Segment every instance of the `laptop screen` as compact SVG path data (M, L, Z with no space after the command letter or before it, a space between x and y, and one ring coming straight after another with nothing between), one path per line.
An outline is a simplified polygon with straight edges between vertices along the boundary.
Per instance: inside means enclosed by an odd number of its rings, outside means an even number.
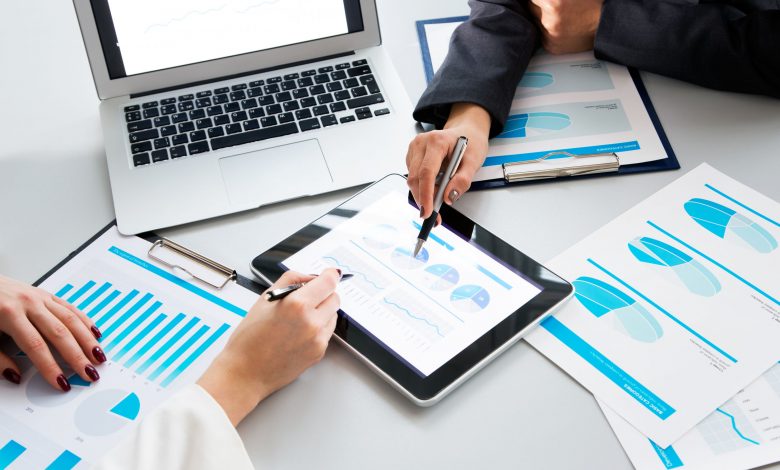
M363 31L363 24L359 0L91 0L92 7L110 78L114 79L253 52Z

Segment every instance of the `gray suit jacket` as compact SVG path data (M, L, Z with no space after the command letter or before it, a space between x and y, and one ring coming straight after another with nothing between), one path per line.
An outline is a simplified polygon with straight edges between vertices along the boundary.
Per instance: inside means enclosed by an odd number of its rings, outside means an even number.
M680 0L605 0L595 42L595 57L718 89L780 97L780 0L702 0L695 2ZM516 86L525 70L532 54L539 45L539 34L524 0L470 0L471 14L469 20L457 28L453 36L447 57L418 103L414 113L416 121L431 123L440 128L445 125L452 103L467 102L481 105L492 117L491 138L502 131Z

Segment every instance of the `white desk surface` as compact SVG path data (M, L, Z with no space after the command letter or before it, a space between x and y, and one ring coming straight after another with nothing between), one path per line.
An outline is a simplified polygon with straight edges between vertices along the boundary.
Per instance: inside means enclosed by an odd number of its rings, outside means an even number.
M434 408L423 409L413 406L337 345L331 346L324 360L287 388L266 400L239 428L257 468L452 468L559 468L630 468L629 462L590 394L524 342L514 347ZM96 95L71 1L42 0L6 3L0 24L0 273L31 282L114 218L98 114ZM780 199L780 100L719 92L644 73L646 85L683 168L679 171L556 183L469 193L458 204L459 209L538 260L547 260L703 161L775 199ZM248 264L253 257L347 197L351 191L343 192L279 205L163 231L168 236L250 275ZM383 39L413 101L418 98L425 85L414 20L467 14L468 9L464 0L378 0Z

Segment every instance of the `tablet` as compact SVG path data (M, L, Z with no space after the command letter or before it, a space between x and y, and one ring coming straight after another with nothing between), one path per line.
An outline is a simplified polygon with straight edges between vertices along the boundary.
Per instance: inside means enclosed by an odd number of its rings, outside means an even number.
M515 342L571 296L573 289L569 283L449 206L441 207L442 224L433 230L420 253L414 258L413 251L420 228L419 210L409 196L406 178L399 175L389 175L356 195L253 260L252 272L273 283L288 269L306 273L316 273L332 266L354 275L340 284L337 291L342 301L334 336L367 365L415 403L422 406L434 404Z

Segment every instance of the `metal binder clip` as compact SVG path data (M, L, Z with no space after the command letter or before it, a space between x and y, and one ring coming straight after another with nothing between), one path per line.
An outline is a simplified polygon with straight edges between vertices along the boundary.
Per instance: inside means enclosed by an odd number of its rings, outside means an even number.
M620 163L617 153L605 153L582 155L577 155L563 151L549 153L535 160L507 163L502 164L505 181L511 182L581 175L619 171ZM564 158L548 160L549 158L558 155L563 155L571 158Z
M218 289L222 289L228 282L237 278L237 272L234 270L201 255L168 239L163 238L154 242L148 251L148 256L153 259L171 268L183 271L193 278L198 280ZM225 277L221 284L212 282L200 276L196 275L189 270L178 264L172 263L157 256L152 252L158 248L166 248L188 259L192 260L209 269L220 274Z

